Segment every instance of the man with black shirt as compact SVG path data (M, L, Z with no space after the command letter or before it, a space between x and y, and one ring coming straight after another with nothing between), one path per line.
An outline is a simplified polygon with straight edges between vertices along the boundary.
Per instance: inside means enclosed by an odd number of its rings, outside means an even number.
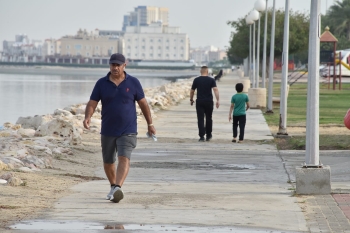
M214 79L208 76L208 66L202 66L200 72L202 75L194 79L191 90L190 95L190 101L192 106L194 102L193 98L195 90L197 89L196 109L197 113L198 127L199 131L200 143L205 141L204 135L206 135L206 141L210 141L212 137L212 114L214 105L212 91L213 90L217 101L216 103L216 107L219 108L219 92ZM204 127L204 116L206 122Z

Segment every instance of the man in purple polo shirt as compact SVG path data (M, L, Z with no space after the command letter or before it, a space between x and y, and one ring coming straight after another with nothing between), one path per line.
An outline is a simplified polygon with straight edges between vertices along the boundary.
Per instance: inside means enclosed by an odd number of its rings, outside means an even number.
M110 183L111 187L106 199L117 203L123 199L124 195L121 188L127 176L129 170L131 153L136 146L137 124L137 118L135 102L136 100L148 124L148 132L151 136L156 134L156 130L153 125L150 111L141 85L138 79L129 75L124 71L126 66L125 62L125 58L122 54L116 53L111 56L109 61L110 67L110 72L104 77L97 81L91 95L85 111L85 118L83 122L85 128L89 130L91 118L100 100L102 104L102 118L101 137L102 153L105 173ZM118 152L118 161L117 170L115 165L116 157L116 152Z

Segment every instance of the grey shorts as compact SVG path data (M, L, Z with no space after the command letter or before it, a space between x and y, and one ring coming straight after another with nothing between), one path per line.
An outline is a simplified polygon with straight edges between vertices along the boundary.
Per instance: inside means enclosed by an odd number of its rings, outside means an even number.
M124 135L117 137L113 137L101 135L101 142L103 161L104 163L113 164L116 160L116 152L118 152L118 156L122 156L126 157L130 159L131 155L131 153L136 146L137 142L137 135L135 134L126 134L128 135Z

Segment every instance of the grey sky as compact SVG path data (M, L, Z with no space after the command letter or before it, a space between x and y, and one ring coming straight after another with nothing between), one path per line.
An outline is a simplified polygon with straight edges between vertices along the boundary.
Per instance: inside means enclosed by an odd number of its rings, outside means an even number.
M133 11L134 7L141 5L164 7L169 7L169 24L172 26L180 26L181 32L188 33L192 47L212 45L222 48L228 45L231 29L226 23L229 20L234 20L244 16L252 9L256 0L215 0L210 1L206 0L132 0L128 1L114 0L101 0L97 1L79 0L0 0L0 50L2 50L2 40L14 40L15 34L27 34L30 39L41 39L53 38L57 39L65 35L74 35L79 28L86 29L90 31L96 28L100 29L121 30L122 25L123 15ZM310 0L291 0L291 8L297 11L308 12L310 7ZM284 8L285 0L277 0L276 4L278 8ZM322 12L325 11L327 1L322 1ZM271 7L273 0L269 0L268 6ZM333 1L328 0L328 6Z

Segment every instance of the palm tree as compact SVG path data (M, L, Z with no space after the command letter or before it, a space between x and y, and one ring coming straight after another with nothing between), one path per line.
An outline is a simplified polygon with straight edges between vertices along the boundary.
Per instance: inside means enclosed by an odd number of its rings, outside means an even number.
M330 8L327 12L327 18L329 19L329 23L334 27L334 32L340 35L344 33L349 41L350 39L350 0L338 0Z

